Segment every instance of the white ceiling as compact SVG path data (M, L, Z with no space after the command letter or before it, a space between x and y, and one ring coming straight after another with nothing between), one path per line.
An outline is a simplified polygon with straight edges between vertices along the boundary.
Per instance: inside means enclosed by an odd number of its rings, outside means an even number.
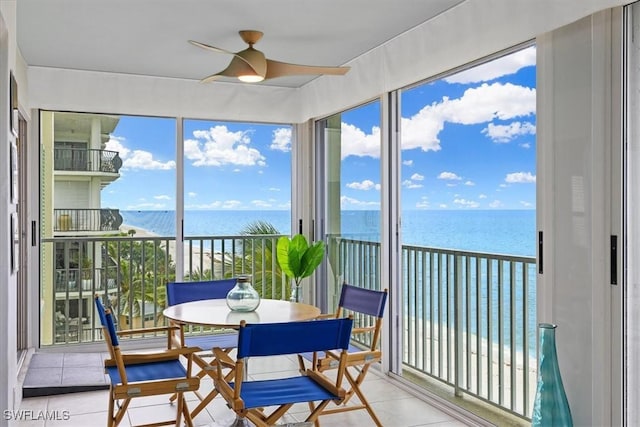
M17 5L17 44L28 66L36 66L198 80L225 68L231 59L230 55L207 51L189 44L187 40L191 39L235 52L247 47L238 35L238 30L253 29L266 33L256 47L270 59L308 65L341 66L418 25L468 0L321 0L166 0L18 0ZM296 76L269 80L259 85L298 87L312 80L316 76Z

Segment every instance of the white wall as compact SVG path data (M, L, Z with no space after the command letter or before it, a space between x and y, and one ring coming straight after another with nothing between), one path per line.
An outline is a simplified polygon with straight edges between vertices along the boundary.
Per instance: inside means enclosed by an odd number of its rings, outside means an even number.
M537 41L538 62L537 67L537 135L538 159L537 182L537 227L544 232L543 274L538 274L538 322L557 323L557 342L560 367L575 425L619 425L621 392L620 374L621 342L619 305L622 285L610 285L610 235L622 236L619 219L622 211L619 198L621 159L613 156L619 152L621 120L617 106L621 105L619 67L620 54L621 12L617 10L601 12L539 37Z
M9 201L9 182L5 177L9 177L9 141L13 141L14 137L8 127L9 107L9 71L14 68L15 60L15 12L15 1L2 1L0 5L0 86L0 118L0 169L0 195L0 286L0 361L0 410L15 409L15 402L20 398L17 386L16 315L17 288L16 275L12 273L10 265L10 255L9 251L12 239L9 230L9 215L16 211L16 206ZM1 416L0 425L4 425L8 422Z

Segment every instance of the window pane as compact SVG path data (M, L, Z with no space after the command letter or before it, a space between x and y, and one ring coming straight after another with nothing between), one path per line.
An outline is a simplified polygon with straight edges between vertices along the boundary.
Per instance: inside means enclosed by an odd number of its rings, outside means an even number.
M254 287L264 296L281 298L286 292L283 279L275 265L274 249L277 235L291 233L291 144L292 130L290 125L184 120L184 232L186 245L185 258L185 280L195 280L228 277L243 273L252 274Z
M46 345L73 342L89 342L100 338L99 323L94 315L93 298L97 292L116 314L118 323L135 326L152 326L161 320L161 312L165 304L164 289L166 281L175 279L175 154L176 128L174 119L44 111L40 117L42 157L41 203L42 209L41 344Z
M325 180L324 208L326 241L328 245L327 280L327 299L329 311L336 309L340 285L344 282L371 289L380 289L380 207L381 193L380 158L381 148L380 125L380 104L376 101L330 117L317 123L317 131L324 148Z
M412 380L424 385L427 374L451 384L456 375L464 375L456 380L468 393L506 406L523 415L533 397L533 390L518 390L514 402L505 403L495 390L509 388L489 373L501 371L500 380L510 375L510 366L493 354L518 354L518 372L523 373L522 354L536 358L535 297L536 259L535 211L536 191L536 132L535 47L529 47L461 72L402 91L401 96L401 162L403 313L403 364L412 370L426 375L410 375ZM534 375L527 379L532 387L536 384Z

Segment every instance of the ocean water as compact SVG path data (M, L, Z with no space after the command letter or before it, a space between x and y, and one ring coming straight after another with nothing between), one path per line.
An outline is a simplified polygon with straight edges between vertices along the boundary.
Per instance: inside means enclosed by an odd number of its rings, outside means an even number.
M412 210L403 212L402 221L403 244L524 256L535 256L535 210L447 210L437 211ZM185 236L238 235L248 225L258 220L270 223L282 234L289 234L291 230L291 220L289 211L224 211L218 210L200 211L185 211L184 230ZM342 211L341 220L342 236L371 241L380 241L379 212L369 211ZM161 236L175 236L175 224L174 211L120 211L126 225L142 228Z

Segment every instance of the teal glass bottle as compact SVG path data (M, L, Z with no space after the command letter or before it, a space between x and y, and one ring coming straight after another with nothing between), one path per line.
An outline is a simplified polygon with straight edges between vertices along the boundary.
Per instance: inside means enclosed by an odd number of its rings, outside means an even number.
M538 378L532 416L532 426L539 427L572 427L573 425L570 409L564 388L558 364L555 335L556 325L544 323L538 325L539 335L539 351Z

